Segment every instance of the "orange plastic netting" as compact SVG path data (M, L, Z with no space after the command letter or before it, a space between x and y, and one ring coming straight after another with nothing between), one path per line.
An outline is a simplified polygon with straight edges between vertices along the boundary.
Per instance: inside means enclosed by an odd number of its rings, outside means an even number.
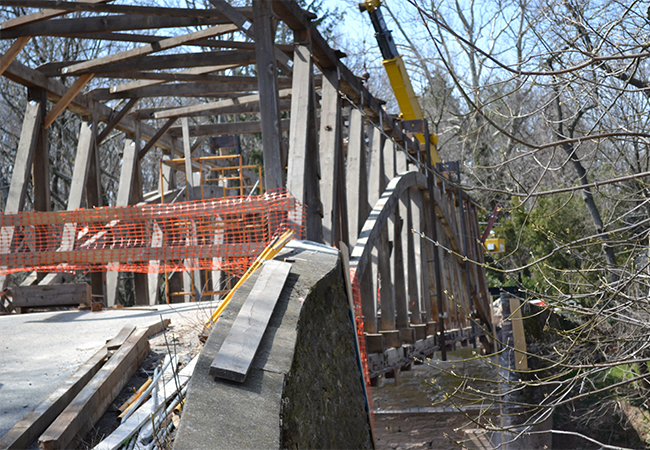
M283 188L263 195L227 197L216 200L150 205L141 205L49 212L26 212L0 215L0 274L27 271L58 272L67 271L91 271L158 272L206 269L226 271L240 276L271 240L289 229L294 229L297 239L303 235L305 209Z

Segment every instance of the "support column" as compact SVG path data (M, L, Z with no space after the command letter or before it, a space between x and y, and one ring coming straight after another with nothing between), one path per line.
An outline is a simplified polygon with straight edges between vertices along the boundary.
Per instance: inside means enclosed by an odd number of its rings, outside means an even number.
M277 69L274 54L274 33L271 25L272 9L270 0L254 0L253 5L253 15L257 69L259 91L261 108L260 113L262 133L265 187L268 190L276 189L284 186L284 169L286 165L286 155L282 155L281 143L280 115L277 76Z
M416 205L416 198L419 194L419 189L416 187L411 187L406 193L406 225L403 234L402 234L406 242L406 257L407 295L410 313L410 322L413 324L421 324L422 320L420 302L420 292L421 279L420 281L421 267L417 265L420 260L420 245L415 243L415 236L411 230L415 228L413 224L418 224L419 229L420 217L420 212Z
M363 124L364 120L360 111L354 107L351 107L349 122L349 132L347 158L347 175L346 180L348 199L349 238L351 246L355 245L359 233L370 212L370 206L368 203L368 187L367 180L365 136Z
M405 329L409 327L409 321L408 306L406 292L406 285L404 261L403 230L404 226L403 219L406 214L406 206L405 201L408 200L406 192L400 199L398 204L395 209L393 258L395 299L396 309L396 325L399 330Z
M316 134L315 93L313 83L313 66L311 56L311 47L308 43L308 36L301 36L299 32L294 32L296 38L306 43L295 44L294 55L291 107L291 116L288 166L287 177L287 188L300 203L307 205L306 230L307 239L319 242L323 242L322 221L322 208L318 183L320 172Z
M15 213L23 210L27 187L38 138L41 127L45 109L45 102L41 98L29 100L25 113L15 160L7 201L5 207L5 213ZM14 235L14 227L1 227L0 232L0 253L6 254L10 252ZM7 275L0 275L0 288L6 287Z
M323 75L322 100L320 132L320 146L319 151L322 170L321 175L321 195L323 207L323 241L329 245L337 245L343 233L340 229L341 222L339 204L339 190L344 188L344 180L339 178L343 168L338 166L342 164L341 101L338 91L340 86L336 71L326 71Z
M42 124L37 131L38 135L34 153L33 166L32 170L33 176L33 206L35 211L51 211L50 186L49 153L49 143L47 130ZM44 105L46 101L46 94L45 90L40 89L36 90L30 90L29 95L35 97L41 97L37 100ZM41 108L40 112L43 116L43 121L45 116L45 108Z
M181 119L184 149L185 171L185 175L187 187L187 196L188 200L195 200L194 193L195 182L192 167L192 151L190 143L189 126L187 116ZM183 272L183 288L185 292L194 292L194 301L201 301L203 289L201 281L200 271L194 270ZM192 236L190 245L197 245L196 238ZM191 295L186 295L185 301L191 301Z

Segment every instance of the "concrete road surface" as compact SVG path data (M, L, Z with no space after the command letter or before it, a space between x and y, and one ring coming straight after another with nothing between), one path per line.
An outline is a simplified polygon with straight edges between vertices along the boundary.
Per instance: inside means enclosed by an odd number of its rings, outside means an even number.
M159 305L137 309L109 310L94 313L89 311L59 311L0 316L0 437L4 435L24 416L109 340L117 334L124 325L148 325L163 318L171 318L171 327L193 325L198 331L216 307L216 303L210 302Z

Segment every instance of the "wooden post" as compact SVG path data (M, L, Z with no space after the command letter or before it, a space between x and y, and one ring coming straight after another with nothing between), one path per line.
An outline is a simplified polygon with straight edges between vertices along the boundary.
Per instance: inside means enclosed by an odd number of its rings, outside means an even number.
M380 280L380 286L381 328L382 331L396 330L395 311L395 303L394 286L391 279L391 273L388 237L388 224L382 229L380 241L377 246L378 248L378 269Z
M323 242L322 221L322 206L320 202L319 182L320 172L318 150L316 143L316 126L315 95L313 79L313 66L311 56L311 47L308 42L308 36L302 36L298 33L294 33L303 43L296 44L294 50L294 57L291 108L291 116L287 184L288 189L298 201L307 206L306 231L307 239L319 242Z
M271 25L272 11L270 0L255 0L253 4L253 15L257 71L261 110L260 112L262 132L265 186L268 191L284 186L283 176L286 165L286 155L282 156L281 147L281 139L280 118L276 63L274 55L274 37Z
M406 209L406 205L404 203L406 195L403 195L395 209L394 216L394 239L393 256L392 260L393 264L396 313L396 323L397 329L404 329L409 327L409 319L404 266L404 252L402 235L403 223L403 215Z
M91 129L93 144L90 149L90 162L86 179L85 194L86 192L86 207L89 208L104 206L101 178L101 165L99 149L97 113L94 113L92 120L92 127ZM106 299L106 287L105 283L106 271L100 272L91 272L90 276L92 289L92 294L100 296Z
M137 146L135 141L135 137L127 137L125 140L120 177L116 202L116 206L127 206L131 198L138 158L137 157ZM119 272L111 271L106 272L107 297L106 301L108 306L112 306L116 304L119 282Z
M371 208L374 207L387 185L384 170L384 155L383 151L385 137L371 124L368 128L368 133L370 145L369 156L368 192L368 200Z
M408 300L410 308L410 320L412 324L422 324L419 290L421 282L419 278L421 271L421 267L417 266L420 261L420 246L415 244L415 237L411 230L414 229L414 223L417 223L419 229L419 212L418 207L414 208L415 197L420 194L417 187L413 187L408 189L406 200L406 225L403 232L403 236L406 242L406 268Z
M377 332L377 306L375 301L376 293L374 289L372 266L369 263L361 276L359 289L360 289L364 327L364 332L373 334Z
M37 131L38 135L37 143L34 150L33 171L33 206L35 211L51 211L50 187L49 150L48 134L45 126L40 126ZM38 97L40 103L45 104L46 100L46 94L45 90L40 89L30 90L29 96ZM41 114L46 113L43 107Z
M366 159L366 149L363 123L364 121L362 114L357 108L351 107L349 122L349 132L347 158L347 172L346 183L347 189L349 232L350 244L353 246L356 242L357 238L370 211L370 206L368 203L368 193Z
M188 200L197 200L194 196L194 177L192 167L192 151L190 143L189 126L187 117L181 118L183 134L184 156L186 185L187 183ZM196 270L189 272L183 272L183 283L185 292L194 292L194 300L199 301L202 296L202 285L200 277L200 271ZM186 301L191 301L191 295L185 296ZM196 244L196 240L192 236L192 244Z
M5 213L15 213L23 210L30 172L32 165L36 145L43 118L45 105L41 98L29 100L25 113L18 147L16 152L16 156L7 201L5 207ZM2 227L0 230L0 253L9 253L10 251L14 234L14 227ZM0 288L6 287L7 279L7 275L0 275Z
M323 208L323 239L326 244L333 245L342 240L335 237L341 233L337 229L339 223L339 210L337 202L339 185L343 180L337 179L340 171L339 166L339 155L342 151L341 126L341 100L338 92L339 88L339 82L336 71L327 71L323 75L323 83L320 134L320 147L319 151L322 170L321 175L321 192Z
M92 126L92 119L85 118L82 122L78 142L69 197L68 198L67 210L71 211L81 207L85 192L85 188L94 144ZM73 251L76 234L76 223L66 223L64 226L59 251ZM61 283L62 273L49 273L38 284L43 286Z

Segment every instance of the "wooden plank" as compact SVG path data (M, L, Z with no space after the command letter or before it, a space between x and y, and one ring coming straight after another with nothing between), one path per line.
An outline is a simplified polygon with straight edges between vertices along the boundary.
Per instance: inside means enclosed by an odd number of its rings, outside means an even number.
M291 268L291 264L282 261L270 260L264 264L258 279L241 309L209 370L210 375L241 383L245 380L251 365L276 304L279 298Z
M39 438L39 447L44 450L51 450L74 447L75 438L83 438L93 427L144 360L149 352L149 344L146 337L147 328L138 328L127 340L124 344L98 372L92 379Z
M0 74L1 76L29 41L31 38L31 36L24 36L17 38L7 51L0 58Z
M262 135L264 170L264 184L267 191L284 187L284 169L286 165L286 154L282 152L281 136L282 132L280 118L276 63L274 55L274 32L271 25L272 11L270 0L259 0L253 3L253 15L257 70L260 101L263 107L260 113Z
M112 433L93 448L93 450L115 450L121 448L123 443L131 437L147 423L151 421L152 408L154 404L154 398L152 398L138 408L126 421L122 422ZM177 377L165 383L162 388L157 390L157 405L165 405L176 394L178 387L182 387L188 382L192 375L198 359L198 355L178 373Z
M13 306L22 308L48 307L63 306L76 306L82 304L91 305L91 287L86 283L80 283L78 284L44 285L22 286L17 286L12 288L13 298Z
M167 318L163 320L158 320L146 327L146 337L148 338L155 335L160 333L167 328L171 324L171 320Z
M46 130L56 119L70 104L76 96L83 88L93 78L94 74L82 74L73 85L48 113L45 118L43 126Z
M99 370L104 364L108 356L108 348L104 346L69 377L14 426L0 441L0 449L15 449L26 448L40 436L55 419L68 405Z
M95 70L104 66L124 61L162 51L184 45L197 40L210 38L237 30L236 25L219 25L202 30L166 39L159 41L155 44L149 44L96 59L75 64L62 69L63 75L74 75L83 71L90 70Z
M136 329L136 325L126 325L122 327L122 328L115 337L107 342L106 347L110 352L116 350L123 345L128 338Z

